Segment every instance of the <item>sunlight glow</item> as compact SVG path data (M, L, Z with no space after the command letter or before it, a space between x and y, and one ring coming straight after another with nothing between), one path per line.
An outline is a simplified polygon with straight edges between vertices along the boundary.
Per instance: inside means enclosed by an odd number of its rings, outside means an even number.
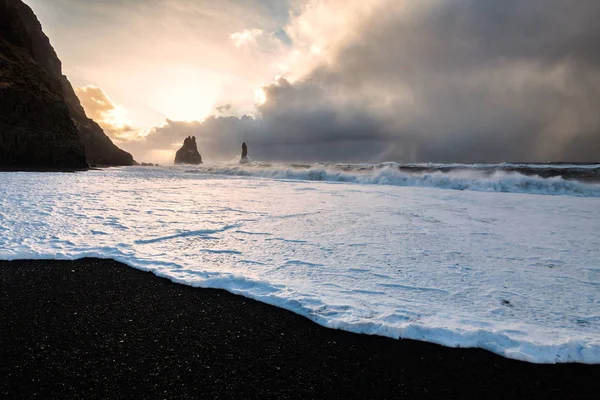
M115 105L113 109L107 112L103 122L108 123L118 128L123 128L126 126L131 124L131 120L127 116L127 112L123 106Z
M267 98L266 93L263 88L262 86L257 88L256 88L254 92L255 96L255 101L256 105L262 105L266 103Z
M180 121L199 121L210 115L214 106L216 99L216 91L208 91L204 88L196 87L173 86L159 93L160 98L157 101L157 109L161 111L168 119Z
M180 121L201 121L212 113L221 88L220 78L202 70L185 66L170 66L164 70L159 83L152 89L153 95L149 101L151 106L163 114L169 119Z
M148 159L153 162L158 163L162 165L168 165L172 164L175 156L175 150L151 150L148 155Z

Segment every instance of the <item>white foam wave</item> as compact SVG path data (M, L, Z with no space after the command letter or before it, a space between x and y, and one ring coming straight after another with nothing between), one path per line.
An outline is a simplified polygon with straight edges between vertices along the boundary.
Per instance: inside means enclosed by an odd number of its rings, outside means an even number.
M534 170L536 169L540 170L553 169L563 170L572 169L595 170L600 170L600 164L580 164L558 163L538 163L534 164L530 163L502 163L490 164L478 163L474 164L458 163L412 163L402 164L392 162L383 164L391 164L401 166L419 167L428 168L453 168L476 169L485 169L518 168L526 168Z
M397 163L388 163L375 166L366 164L362 165L329 165L297 166L281 164L255 164L251 166L227 165L204 165L192 168L187 167L185 172L220 175L331 182L418 187L426 187L457 190L534 194L541 195L562 195L582 197L600 197L600 185L564 179L562 177L542 178L538 176L529 176L514 172L496 171L490 174L475 170L459 170L448 172L435 172L411 173L400 170Z
M86 257L110 258L189 286L219 288L299 313L324 326L361 333L422 340L454 347L481 347L507 357L539 363L576 362L600 364L600 308L596 299L600 282L600 200L593 198L510 195L453 191L415 190L392 186L332 185L275 179L225 179L207 174L190 174L178 170L140 167L92 171L79 174L8 173L0 181L0 259L74 259Z

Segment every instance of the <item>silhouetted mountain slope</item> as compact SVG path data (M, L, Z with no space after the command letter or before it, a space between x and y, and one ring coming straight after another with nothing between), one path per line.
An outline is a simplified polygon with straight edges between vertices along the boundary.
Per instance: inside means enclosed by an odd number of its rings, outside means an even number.
M20 0L0 0L0 166L30 166L68 168L85 168L88 164L107 165L130 165L134 163L132 156L115 146L96 123L87 117L70 83L62 73L61 63L32 10Z

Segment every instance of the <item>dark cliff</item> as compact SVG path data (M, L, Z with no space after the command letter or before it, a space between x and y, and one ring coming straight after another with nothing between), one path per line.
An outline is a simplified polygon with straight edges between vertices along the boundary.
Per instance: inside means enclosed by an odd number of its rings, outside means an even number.
M84 148L79 137L78 129L71 118L70 112L62 94L62 85L59 78L61 67L60 63L51 50L50 43L41 31L41 26L29 8L17 0L0 0L0 166L25 166L71 168L87 168L87 163Z
M0 166L31 166L69 168L85 168L88 164L107 165L130 165L134 162L131 155L117 148L96 123L87 117L67 78L63 76L61 63L32 10L20 0L0 0Z

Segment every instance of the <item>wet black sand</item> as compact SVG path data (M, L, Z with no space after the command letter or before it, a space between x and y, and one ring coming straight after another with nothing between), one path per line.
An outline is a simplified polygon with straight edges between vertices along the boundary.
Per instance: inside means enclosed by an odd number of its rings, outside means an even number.
M293 313L218 290L195 289L168 281L112 261L88 259L74 262L42 261L0 262L0 398L120 398L262 398L343 398L478 398L531 399L600 398L600 366L570 364L538 365L509 360L479 349L452 349L426 343L360 335L323 328Z
M80 172L97 169L99 168L66 168L56 167L34 166L10 166L0 165L0 172L63 172L67 173L72 172Z

